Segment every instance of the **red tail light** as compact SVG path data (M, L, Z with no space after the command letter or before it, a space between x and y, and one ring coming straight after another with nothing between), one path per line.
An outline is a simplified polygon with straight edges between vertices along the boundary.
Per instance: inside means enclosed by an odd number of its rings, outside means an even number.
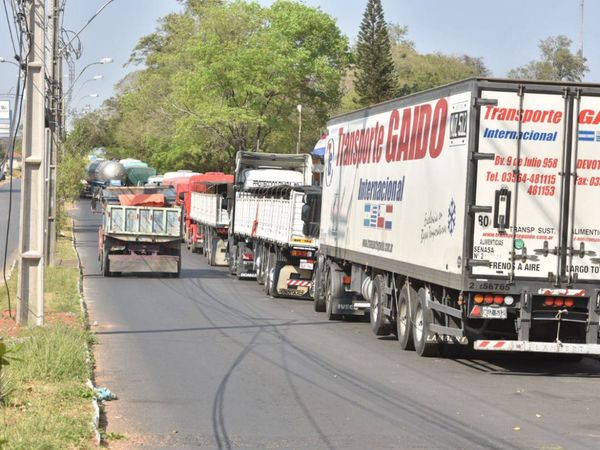
M574 303L574 299L570 298L566 298L568 299L565 299L565 306L568 307L573 307L575 302Z
M342 279L342 284L345 285L350 285L351 283L351 277L346 275L344 275Z
M303 257L310 256L309 252L305 250L293 250L289 253L291 253L291 256L296 256Z
M564 304L564 299L560 298L558 298L554 300L554 305L558 307L562 307Z
M249 252L247 252L242 254L242 260L247 261L252 261L254 260L254 256L253 253Z
M544 306L550 307L554 305L554 299L547 297L544 301Z
M484 296L484 300L485 304L492 304L494 301L494 296L492 295L488 294Z
M494 303L497 305L502 305L504 302L504 297L499 295L495 295L497 296L494 296Z

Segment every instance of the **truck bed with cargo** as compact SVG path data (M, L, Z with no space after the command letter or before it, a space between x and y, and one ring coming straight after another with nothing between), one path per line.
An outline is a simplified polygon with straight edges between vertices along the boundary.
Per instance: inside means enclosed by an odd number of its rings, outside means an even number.
M208 265L227 266L227 244L229 224L228 197L233 181L233 176L218 172L210 172L190 178L190 187L185 195L184 206L187 218L186 222L187 228L186 233L188 246L191 250L201 249L206 257Z
M176 277L180 275L181 263L182 219L181 207L175 207L175 191L167 187L124 187L120 188L105 188L102 193L103 222L99 229L99 260L103 276L111 276L123 273L165 273Z
M315 218L309 212L311 204L313 213L320 210L320 189L312 187L312 162L309 155L292 155L246 152L237 152L229 246L229 269L240 278L255 277L260 284L264 284L267 293L273 296L306 297L311 296L314 260L318 242L318 213Z
M324 172L319 256L315 289L315 308L326 309L329 319L370 311L372 328L376 335L395 333L403 349L415 348L421 356L434 355L442 344L472 344L476 350L519 351L583 354L599 354L598 325L600 306L600 209L593 207L600 196L600 164L597 156L600 145L600 85L484 79L471 79L336 117L329 122Z

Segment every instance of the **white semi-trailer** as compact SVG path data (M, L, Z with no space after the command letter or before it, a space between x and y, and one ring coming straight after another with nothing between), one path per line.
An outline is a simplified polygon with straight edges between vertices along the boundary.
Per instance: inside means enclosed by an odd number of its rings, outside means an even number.
M435 354L442 343L472 343L476 350L525 351L576 354L600 354L598 342L598 315L600 308L600 209L594 207L600 196L600 85L481 79L471 79L333 118L328 124L328 140L325 156L319 254L315 290L315 308L325 309L330 319L370 311L373 331L379 335L395 332L403 349L415 348L422 357Z
M246 152L238 152L236 159L233 211L230 229L230 269L240 277L256 277L258 282L265 285L265 291L271 296L309 297L312 290L313 269L319 231L320 189L312 186L312 161L310 155L292 155Z

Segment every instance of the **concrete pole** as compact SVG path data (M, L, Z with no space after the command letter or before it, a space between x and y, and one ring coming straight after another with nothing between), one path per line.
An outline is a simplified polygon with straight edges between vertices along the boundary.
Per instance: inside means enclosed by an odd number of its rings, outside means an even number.
M18 323L25 325L29 324L42 325L44 320L44 229L46 224L45 179L45 39L45 0L33 0L27 3L27 18L30 34L30 51L26 63L27 78L25 87L22 160L21 204L20 216L18 289L17 318Z
M59 50L60 22L60 11L59 0L52 0L53 2L50 26L51 36L51 57L50 61L51 67L50 90L50 128L51 132L48 144L49 155L48 156L48 174L47 205L48 209L47 224L47 240L45 248L45 256L48 264L54 265L55 261L57 232L56 227L57 210L56 195L57 157L59 150L62 137L61 127L62 123L60 116L60 97L62 81L60 77L61 73L60 64L62 60Z

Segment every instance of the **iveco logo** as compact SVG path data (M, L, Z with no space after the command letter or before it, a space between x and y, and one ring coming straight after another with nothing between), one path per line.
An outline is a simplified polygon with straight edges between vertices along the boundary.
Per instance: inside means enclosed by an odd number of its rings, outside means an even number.
M325 182L326 186L330 186L332 180L334 167L335 146L334 139L330 138L328 141L325 154L325 169L324 173L325 177Z

